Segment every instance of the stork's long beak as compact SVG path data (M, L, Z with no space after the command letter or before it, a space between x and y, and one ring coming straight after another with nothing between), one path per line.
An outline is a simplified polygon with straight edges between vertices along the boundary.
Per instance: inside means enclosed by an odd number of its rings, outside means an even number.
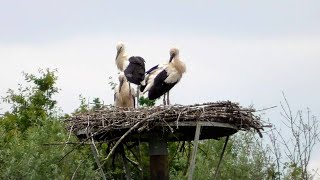
M172 61L175 56L175 53L172 53L170 57L169 63Z
M122 48L121 46L117 52L116 59L117 59L122 49Z
M124 82L123 78L120 82L119 88L119 92L121 92L121 89Z

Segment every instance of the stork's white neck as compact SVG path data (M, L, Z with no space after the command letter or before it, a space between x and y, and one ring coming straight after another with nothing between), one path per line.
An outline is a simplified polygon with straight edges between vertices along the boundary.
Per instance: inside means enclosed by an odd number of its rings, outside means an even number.
M181 74L185 73L186 72L186 68L185 63L180 60L179 56L176 56L171 63L174 68Z
M127 63L125 63L128 59L126 54L123 50L122 52L120 52L116 60L116 64L119 70L122 71L125 69L125 64Z

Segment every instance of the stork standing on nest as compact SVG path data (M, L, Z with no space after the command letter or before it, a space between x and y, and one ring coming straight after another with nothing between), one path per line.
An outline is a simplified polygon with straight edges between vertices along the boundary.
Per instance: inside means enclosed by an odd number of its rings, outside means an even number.
M157 76L156 75L166 68L168 65L168 63L163 63L165 64L159 64L151 68L146 72L145 79L145 83L146 83L145 85L141 85L140 88L140 92L144 93L148 91L148 90L145 90L148 85L149 90L150 89L152 82L153 84L152 79L153 79ZM163 104L166 105L165 94L163 97Z
M129 82L129 88L131 88L130 83L136 84L138 86L137 89L137 99L139 99L139 86L141 85L145 85L144 79L145 77L145 61L142 57L138 56L133 56L128 59L125 51L125 47L124 43L120 42L119 42L116 47L117 48L116 63L118 70L125 73L124 74Z
M180 50L176 48L172 48L171 50L170 48L170 56L169 63L164 65L156 66L147 71L146 82L146 86L141 88L142 91L143 89L143 94L147 92L148 90L148 97L151 101L158 98L166 93L167 93L167 99L165 102L165 95L164 98L164 105L169 105L170 103L169 96L169 92L171 88L172 88L181 80L182 76L186 71L186 67L184 63L180 60L179 51Z
M124 74L122 73L120 73L119 78L119 85L115 88L114 99L114 105L118 107L129 107L134 108L135 106L135 92L133 88L131 88Z
M129 63L127 67L125 68L124 73L128 81L139 86L140 85L145 85L144 79L145 77L145 61L142 57L138 56L133 56L129 58Z

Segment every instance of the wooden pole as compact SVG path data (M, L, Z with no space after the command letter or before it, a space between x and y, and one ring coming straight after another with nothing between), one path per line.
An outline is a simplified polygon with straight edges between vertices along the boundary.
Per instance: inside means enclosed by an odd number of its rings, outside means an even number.
M226 138L222 152L220 156L220 158L215 172L214 179L216 179L216 177L217 177L220 165L225 151L229 138L229 136L226 137Z
M190 168L189 171L188 180L192 180L193 178L193 173L194 173L196 157L198 145L200 135L200 131L201 125L199 121L197 121L196 130L194 140L194 146L192 152L189 168Z
M161 138L159 134L153 134L154 137L150 139L149 144L150 165L150 170L151 180L168 180L169 178L168 156L168 151L167 147L168 147L166 139L162 138Z

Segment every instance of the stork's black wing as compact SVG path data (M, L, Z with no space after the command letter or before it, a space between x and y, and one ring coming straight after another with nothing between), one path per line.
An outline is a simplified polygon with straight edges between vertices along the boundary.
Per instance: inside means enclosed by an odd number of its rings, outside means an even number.
M165 83L165 80L168 76L168 74L166 70L163 70L155 77L153 86L150 89L148 94L148 98L151 100L159 98L161 96L170 90L177 82L173 83Z
M133 56L129 58L129 61L130 63L139 64L139 65L144 67L145 65L145 61L142 57L138 56Z
M157 69L159 65L157 65L151 68L147 71L146 70L146 74L150 74L153 70Z
M155 70L158 69L159 65L157 65L151 68L147 71L146 72L145 74L147 74L145 75L149 74ZM140 90L142 93L147 85L147 83L148 79L145 79L145 83L146 83L143 87L143 85L140 86Z
M133 56L129 58L129 64L125 70L124 69L124 73L128 81L137 85L140 85L140 82L144 79L145 75L145 62L143 58L138 56Z

